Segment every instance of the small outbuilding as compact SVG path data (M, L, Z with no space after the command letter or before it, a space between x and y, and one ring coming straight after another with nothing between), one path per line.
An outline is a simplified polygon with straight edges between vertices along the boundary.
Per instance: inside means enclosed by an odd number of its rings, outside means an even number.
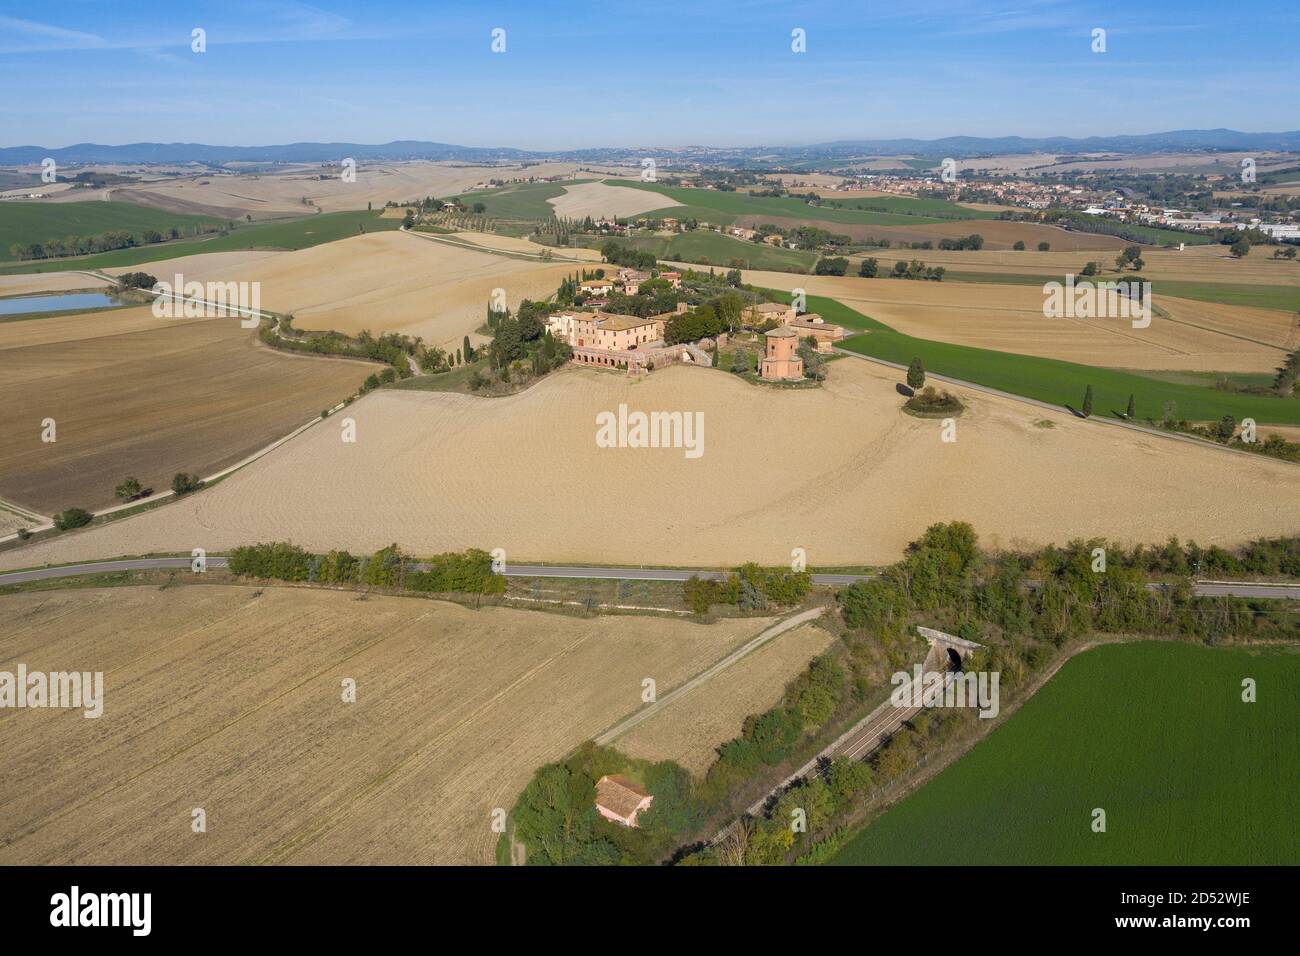
M628 827L638 827L636 820L638 814L651 806L654 797L623 775L605 775L597 782L595 807L604 818Z

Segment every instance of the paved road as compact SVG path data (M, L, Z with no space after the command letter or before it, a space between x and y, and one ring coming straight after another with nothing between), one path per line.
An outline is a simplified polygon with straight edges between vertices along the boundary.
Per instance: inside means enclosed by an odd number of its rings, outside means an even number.
M504 576L627 580L685 581L693 576L716 581L724 580L730 572L705 570L544 565L520 565L506 564ZM845 585L868 579L871 575L813 573L813 583L820 585Z
M685 581L693 576L713 580L724 580L729 572L704 570L583 566L508 564L503 572L506 577L526 577L613 580ZM131 558L97 561L0 573L0 586L25 582L121 570L145 570L189 567L191 559L187 557L164 557L160 558ZM1300 583L1287 582L1273 583L1218 581L1199 581L1192 588L1198 596L1227 596L1300 600ZM842 586L873 577L863 574L813 573L814 584L826 586ZM226 566L226 558L215 555L207 558L208 567L219 568ZM1151 584L1147 587L1158 588L1164 585ZM417 563L418 570L428 568Z

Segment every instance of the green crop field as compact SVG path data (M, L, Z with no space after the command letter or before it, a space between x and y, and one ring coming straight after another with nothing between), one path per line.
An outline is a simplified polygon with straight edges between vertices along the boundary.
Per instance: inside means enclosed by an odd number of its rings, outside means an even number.
M1180 243L1188 245L1197 245L1208 244L1218 240L1204 234L1144 225L1127 223L1119 224L1114 220L1099 216L1090 216L1078 213L1070 217L1064 225L1077 231L1095 234L1115 235L1114 229L1122 229L1125 234L1124 238L1139 237L1139 241L1154 245L1176 245ZM1096 228L1087 228L1095 224Z
M837 201L829 193L824 204L813 206L799 198L755 196L743 191L728 192L693 188L674 188L655 183L607 179L608 185L657 192L681 203L687 208L669 207L643 215L698 219L730 225L739 215L824 221L848 224L900 225L925 225L954 220L990 219L993 215L939 200L912 199L907 197L876 197Z
M1119 418L1133 394L1139 420L1164 418L1165 402L1174 402L1177 417L1190 421L1216 421L1229 414L1239 421L1248 416L1263 424L1300 424L1300 400L1236 393L1206 386L1168 381L1133 372L925 340L903 334L830 298L809 296L807 310L822 314L826 320L861 332L844 339L841 348L904 365L919 357L927 371L1057 405L1078 408L1089 385L1094 389L1094 416ZM765 290L771 298L789 302L789 294L774 290Z
M1300 287L1220 282L1199 282L1180 280L1152 279L1152 291L1157 303L1160 295L1224 304L1276 309L1291 312L1300 311ZM1065 276L949 271L945 275L945 281L977 283L1040 286L1049 281L1063 281ZM1121 278L1120 274L1097 276L1089 281L1113 281ZM1082 278L1076 273L1077 281Z
M853 837L833 860L832 864L1153 865L1293 864L1300 849L1300 656L1295 649L1244 650L1171 643L1147 642L1097 647L1074 658L1013 716L961 759ZM1242 702L1242 680L1249 677L1257 683L1257 703ZM1092 832L1093 809L1105 810L1105 833Z
M189 233L199 226L215 224L223 221L204 216L181 215L125 202L86 201L71 203L33 202L0 202L0 260L16 261L10 250L13 244L27 244L76 236L94 236L110 231L126 231L139 237L144 230L155 229L164 233L173 226L183 233Z
M658 259L686 262L730 268L733 260L743 260L743 268L776 271L811 270L819 258L816 252L780 248L746 241L706 230L698 230L671 236L645 236L614 240L624 245L630 244L639 249L652 252Z
M484 215L503 219L526 220L550 220L555 214L555 208L547 201L564 195L565 187L593 181L589 179L567 180L563 183L526 183L512 184L492 190L474 191L461 194L455 198L472 208L475 203L482 203L485 207Z
M132 265L202 253L265 249L297 250L357 235L363 228L367 232L394 230L400 227L401 219L381 219L381 210L329 213L296 220L239 226L227 234L208 238L168 242L81 257L30 261L0 269L0 274L61 271L72 269L97 269Z

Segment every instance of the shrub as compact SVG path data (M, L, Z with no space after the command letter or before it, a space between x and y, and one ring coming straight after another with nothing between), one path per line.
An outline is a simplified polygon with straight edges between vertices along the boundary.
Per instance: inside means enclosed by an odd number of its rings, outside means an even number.
M683 601L696 614L702 616L707 614L711 605L717 603L721 603L721 589L716 581L701 578L697 575L693 575L683 583Z
M92 521L93 515L83 508L75 507L56 514L53 519L54 527L60 531L64 531L84 526Z
M133 477L128 477L116 487L115 492L116 497L125 500L131 500L139 496L142 491L142 487L139 481Z
M143 272L129 272L118 277L118 285L121 290L138 289L151 289L156 285L157 281L155 277Z
M429 560L430 571L412 571L407 575L406 584L409 589L442 593L475 593L486 594L503 593L505 589L505 577L493 571L491 554L480 549L469 549L462 553L447 553L436 555Z
M180 472L175 475L171 483L171 488L174 494L178 496L184 495L199 489L203 486L203 481L196 475Z

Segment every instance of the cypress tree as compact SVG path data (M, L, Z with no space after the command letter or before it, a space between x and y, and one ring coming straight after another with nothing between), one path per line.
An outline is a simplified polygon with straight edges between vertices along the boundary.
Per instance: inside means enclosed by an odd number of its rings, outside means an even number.
M1092 413L1093 401L1093 390L1091 385L1089 384L1086 389L1085 395L1083 400L1082 413L1084 417L1090 417Z
M925 380L925 373L921 359L918 357L912 360L907 372L907 385L914 390L918 390L923 387Z
M1135 398L1133 394L1130 394L1127 407L1126 416L1129 420L1135 418Z

